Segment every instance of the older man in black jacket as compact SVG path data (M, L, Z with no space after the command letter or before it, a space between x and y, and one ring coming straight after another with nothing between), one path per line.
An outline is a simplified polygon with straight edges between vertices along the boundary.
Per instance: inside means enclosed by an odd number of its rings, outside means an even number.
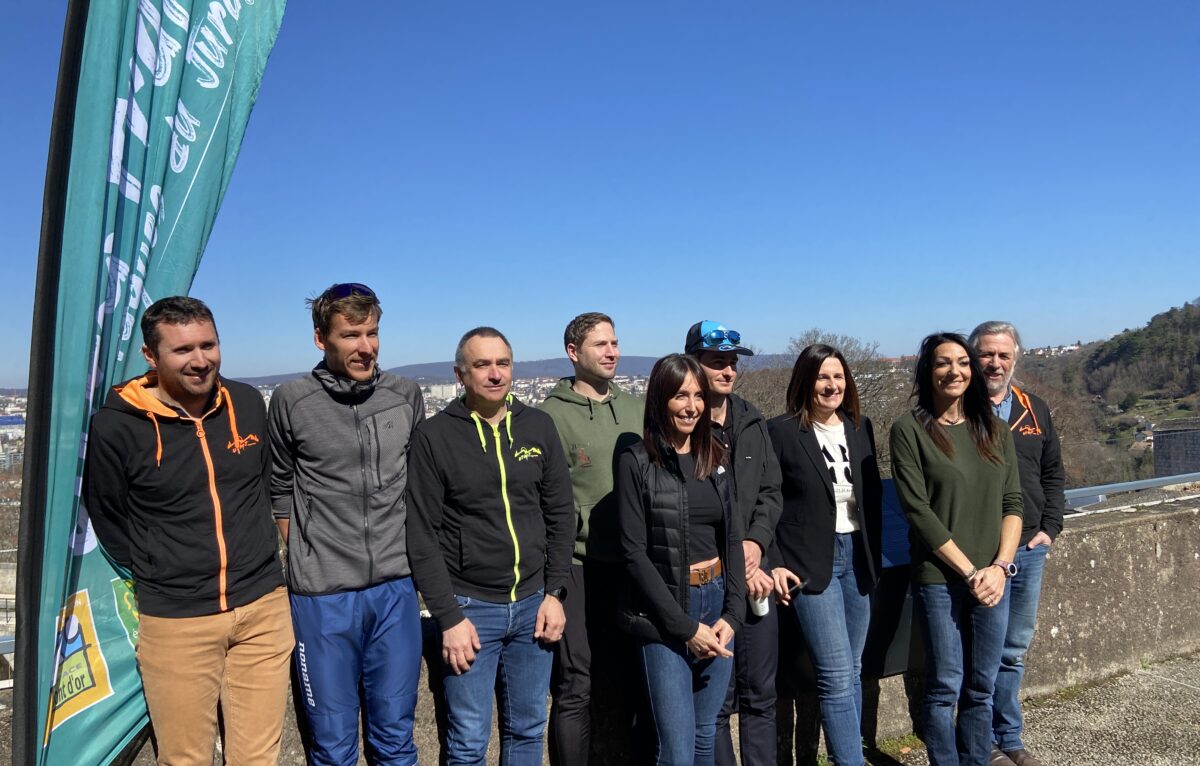
M1044 566L1050 547L1063 526L1065 473L1059 443L1047 404L1039 398L1015 386L1012 381L1022 347L1018 330L1009 322L991 321L978 325L968 339L979 355L995 414L1010 427L1016 451L1023 496L1023 529L1014 562L997 561L1010 577L1006 597L1009 620L993 701L993 749L989 766L1041 766L1041 761L1026 750L1021 738L1023 723L1019 694L1024 672L1023 659L1032 639L1037 617Z

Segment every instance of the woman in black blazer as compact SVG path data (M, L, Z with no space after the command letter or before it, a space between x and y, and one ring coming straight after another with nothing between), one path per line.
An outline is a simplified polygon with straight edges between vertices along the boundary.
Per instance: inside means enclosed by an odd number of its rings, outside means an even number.
M804 349L795 364L786 394L788 414L772 419L767 426L782 470L783 509L771 554L776 591L782 603L791 605L797 615L816 673L822 719L830 757L839 766L864 765L860 731L862 711L861 662L870 616L870 597L880 568L881 486L871 422L861 414L857 390L845 359L835 347L816 343Z

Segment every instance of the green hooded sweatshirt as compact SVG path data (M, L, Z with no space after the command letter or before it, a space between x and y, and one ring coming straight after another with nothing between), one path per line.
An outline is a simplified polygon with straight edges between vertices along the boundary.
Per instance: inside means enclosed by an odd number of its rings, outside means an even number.
M616 503L613 487L617 457L625 449L642 441L644 401L622 391L611 382L608 395L603 401L595 401L572 390L573 378L562 378L540 406L554 420L568 463L577 518L577 532L573 563L580 564L584 558L612 563L621 563Z

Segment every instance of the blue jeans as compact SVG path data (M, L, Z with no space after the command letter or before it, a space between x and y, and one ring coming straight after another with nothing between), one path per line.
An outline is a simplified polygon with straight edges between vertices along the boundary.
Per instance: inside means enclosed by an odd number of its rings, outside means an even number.
M919 623L925 644L925 696L921 706L922 734L932 766L986 766L991 752L992 695L1008 622L1007 604L1004 600L994 608L985 607L972 596L965 582L955 581L947 584L913 584L914 617ZM955 703L959 708L955 721Z
M714 762L714 741L717 716L725 699L733 666L733 658L722 657L700 660L694 657L683 642L644 643L640 651L652 717L658 740L656 764L662 766L709 766ZM689 615L707 625L711 625L722 616L724 597L724 577L719 577L703 586L689 586Z
M504 766L540 766L542 762L542 739L547 717L547 697L553 657L552 649L533 638L536 616L544 597L540 591L519 601L498 603L457 596L457 601L465 616L475 628L481 647L468 671L457 676L444 664L442 670L448 718L446 742L447 765L484 764L491 727L492 700L498 691L500 719L500 763Z
M862 705L861 662L870 620L869 580L865 575L860 577L864 553L862 544L855 533L835 535L832 578L829 586L820 593L799 592L793 599L793 606L812 660L829 754L838 766L862 766L864 762L861 732Z
M992 720L994 740L1003 751L1011 751L1025 748L1022 741L1023 722L1019 694L1024 674L1023 659L1032 639L1036 623L1045 563L1050 546L1040 545L1031 550L1022 544L1018 549L1015 562L1018 567L1018 574L1009 580L1004 599L1008 604L1009 618L1000 665L995 682L994 707Z
M309 762L319 766L352 766L358 762L360 691L365 707L366 728L364 738L377 763L399 766L417 763L417 750L412 736L420 666L421 638L417 597L411 577L403 577L360 590L314 596L290 594L292 619L297 642L294 659L305 714L312 734Z

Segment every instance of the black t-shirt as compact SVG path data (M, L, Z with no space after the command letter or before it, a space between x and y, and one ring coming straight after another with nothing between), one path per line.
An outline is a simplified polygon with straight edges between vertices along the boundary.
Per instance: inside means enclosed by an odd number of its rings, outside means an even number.
M719 556L719 536L723 531L723 509L720 497L712 477L702 480L695 478L695 457L690 453L677 455L679 466L685 478L688 504L688 547L690 554L691 563L707 561Z

